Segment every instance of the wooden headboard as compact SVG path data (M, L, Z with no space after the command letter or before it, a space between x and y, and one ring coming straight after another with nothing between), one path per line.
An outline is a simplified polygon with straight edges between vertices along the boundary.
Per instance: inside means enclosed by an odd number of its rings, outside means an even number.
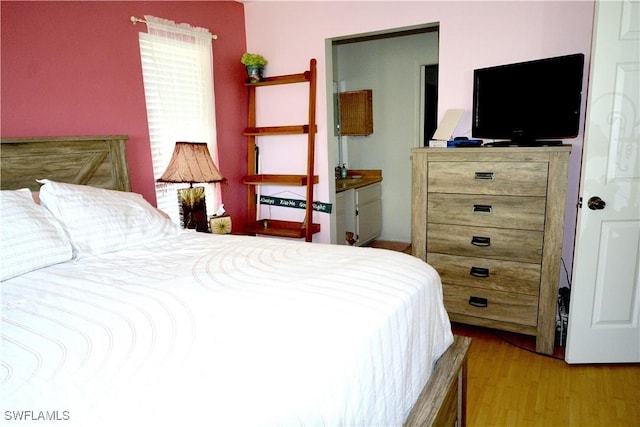
M83 136L28 138L1 138L0 155L0 189L10 189L29 188L33 191L38 191L40 185L34 180L47 178L54 181L85 185L130 192L130 180L125 146L128 136L122 135L112 136Z

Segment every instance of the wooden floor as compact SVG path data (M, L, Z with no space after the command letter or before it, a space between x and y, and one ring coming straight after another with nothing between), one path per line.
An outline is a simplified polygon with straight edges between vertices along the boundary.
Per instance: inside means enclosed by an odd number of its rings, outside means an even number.
M556 358L532 352L535 345L533 338L454 323L454 333L472 337L473 341L468 358L468 380L467 423L468 427L493 426L613 427L620 426L640 426L640 365L569 365L562 358L561 351L556 351Z
M533 337L454 323L453 328L455 334L473 337L473 342L468 356L467 427L524 427L528 426L571 427L605 427L640 426L640 364L600 365L569 365L564 360L564 348L557 346L552 357L535 353L535 341ZM370 245L410 253L410 246L395 242L377 241Z
M367 245L367 246L386 249L403 252L411 254L411 247L410 243L392 241L376 240Z

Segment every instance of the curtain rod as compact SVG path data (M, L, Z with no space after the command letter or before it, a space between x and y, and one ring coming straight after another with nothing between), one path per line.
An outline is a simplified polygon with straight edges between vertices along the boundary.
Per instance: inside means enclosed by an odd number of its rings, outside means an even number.
M139 22L143 23L147 23L147 21L143 19L138 18L134 16L131 16L130 19L131 21L134 25ZM215 34L212 34L211 37L211 38L215 40L219 37Z

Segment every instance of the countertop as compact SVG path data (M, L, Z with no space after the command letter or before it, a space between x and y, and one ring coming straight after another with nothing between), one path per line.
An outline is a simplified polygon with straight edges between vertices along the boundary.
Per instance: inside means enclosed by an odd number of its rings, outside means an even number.
M346 178L336 179L336 193L348 190L362 187L382 181L382 170L349 170Z

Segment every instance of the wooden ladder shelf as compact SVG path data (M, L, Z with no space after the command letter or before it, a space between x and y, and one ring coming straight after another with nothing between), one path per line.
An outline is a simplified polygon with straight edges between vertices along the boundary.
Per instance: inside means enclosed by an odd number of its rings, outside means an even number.
M311 59L309 70L302 73L279 76L268 77L257 83L245 83L249 91L249 101L248 124L243 133L247 137L248 151L247 167L248 175L244 177L243 181L248 187L247 196L248 218L246 231L251 234L256 234L296 238L305 238L309 243L312 239L312 235L320 231L320 225L312 222L314 184L319 183L318 176L314 175L315 149L315 140L317 131L316 118L316 59ZM258 87L288 84L309 83L308 110L308 123L299 125L276 126L260 127L256 126L256 99ZM274 174L258 174L256 158L256 148L257 138L276 135L307 135L306 175ZM271 219L258 219L257 214L258 210L257 189L258 185L291 186L306 186L305 209L305 220L300 222Z

